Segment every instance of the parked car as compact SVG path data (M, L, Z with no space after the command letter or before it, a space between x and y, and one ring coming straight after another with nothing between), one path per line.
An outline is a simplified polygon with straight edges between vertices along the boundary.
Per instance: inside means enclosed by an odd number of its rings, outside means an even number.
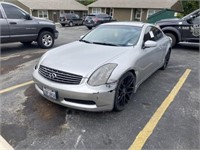
M181 42L194 42L199 43L200 29L200 9L197 10L186 16L181 19L165 19L157 22L156 25L160 27L167 36L169 36L172 42L172 46L174 46L178 43Z
M72 13L66 13L61 16L60 17L59 21L62 26L63 26L67 25L71 27L75 25L82 25L82 20L79 16L79 15Z
M153 25L149 24L134 22L114 22L101 25L87 34L78 41L58 47L44 54L35 68L33 75L36 90L44 97L53 102L68 107L90 111L107 111L113 109L119 111L123 110L131 99L132 95L136 91L140 84L158 69L165 69L167 66L170 58L171 48L171 41L162 31Z
M54 44L54 40L58 38L58 32L55 25L52 21L45 19L38 18L30 16L27 12L13 4L4 2L0 2L0 27L1 31L0 38L1 43L16 42L20 42L26 45L30 44L34 41L36 41L41 48L51 48Z
M84 22L85 26L89 29L93 29L92 28L97 26L103 23L106 23L116 21L116 20L112 18L112 16L102 13L99 13L95 14L91 14L87 15L85 19L85 24Z

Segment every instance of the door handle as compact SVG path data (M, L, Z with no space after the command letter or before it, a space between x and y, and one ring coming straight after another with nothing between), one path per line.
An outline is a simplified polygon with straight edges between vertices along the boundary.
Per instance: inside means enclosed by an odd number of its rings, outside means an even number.
M10 22L10 24L17 24L17 22Z

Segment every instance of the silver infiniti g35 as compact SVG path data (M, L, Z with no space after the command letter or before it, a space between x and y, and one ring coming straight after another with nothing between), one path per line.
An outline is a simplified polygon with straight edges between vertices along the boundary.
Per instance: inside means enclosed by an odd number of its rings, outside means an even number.
M153 25L137 22L115 22L101 25L84 36L78 41L64 45L49 51L44 54L35 68L33 75L36 90L47 99L53 102L64 106L82 110L93 111L104 111L115 110L120 111L125 108L141 83L157 70L166 68L169 61L171 50L171 43L169 38L158 28Z

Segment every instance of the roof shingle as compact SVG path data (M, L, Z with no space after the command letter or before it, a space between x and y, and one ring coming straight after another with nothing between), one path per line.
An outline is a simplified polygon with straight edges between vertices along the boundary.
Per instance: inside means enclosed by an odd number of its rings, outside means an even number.
M87 11L87 7L74 0L17 0L22 3L28 7L33 10L83 10Z
M175 5L178 1L179 0L97 0L97 1L87 6L90 7L97 7L120 8L145 8L160 9L171 9L171 7Z

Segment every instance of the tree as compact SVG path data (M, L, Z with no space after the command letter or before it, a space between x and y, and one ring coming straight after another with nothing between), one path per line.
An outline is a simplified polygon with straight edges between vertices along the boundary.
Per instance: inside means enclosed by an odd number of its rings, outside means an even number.
M77 0L78 2L86 6L96 1L97 0Z
M199 9L199 3L200 5L199 0L181 0L182 2L184 12L183 13L184 16L192 12L197 9Z

